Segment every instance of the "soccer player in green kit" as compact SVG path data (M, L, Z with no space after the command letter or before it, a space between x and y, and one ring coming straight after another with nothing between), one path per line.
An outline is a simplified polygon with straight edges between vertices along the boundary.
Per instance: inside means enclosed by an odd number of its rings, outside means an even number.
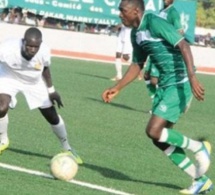
M179 33L183 35L184 34L182 24L181 26L181 22L180 15L176 9L173 4L174 2L174 0L163 0L164 6L164 8L160 11L159 16L165 19L171 24L172 24Z
M212 190L213 186L212 182L205 174L208 170L210 163L210 158L211 146L209 142L203 141L197 141L187 137L176 130L172 128L191 100L193 94L197 100L204 101L204 89L197 79L193 66L193 59L190 47L183 37L176 29L165 20L151 13L147 14L143 13L145 9L143 0L121 0L119 7L121 20L124 25L132 28L131 37L133 52L132 63L121 80L112 87L105 90L102 94L103 101L108 103L126 86L135 79L141 70L148 56L155 65L159 72L158 87L155 96L152 109L152 114L146 128L146 133L156 147L165 153L175 165L187 174L193 179L193 183L189 188L181 190L180 193L187 194L196 194L205 193ZM190 150L194 155L197 162L197 166L191 161L185 153L185 149Z
M183 35L184 33L183 28L181 24L180 17L180 15L176 9L173 4L174 2L174 0L163 0L164 7L163 8L158 15L168 21L169 23L173 25L178 32ZM146 62L146 64L144 68L144 77L147 89L148 89L148 93L150 97L152 100L153 101L157 86L159 74L159 72L154 64L151 62L150 57L149 57Z

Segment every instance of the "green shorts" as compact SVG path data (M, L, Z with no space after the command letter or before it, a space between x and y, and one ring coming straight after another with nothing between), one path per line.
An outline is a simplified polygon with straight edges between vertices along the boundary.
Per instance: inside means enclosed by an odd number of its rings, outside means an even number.
M153 114L158 116L170 122L175 123L176 123L180 116L183 112L187 111L188 107L190 106L193 95L191 89L190 84L187 80L187 82L181 84L168 86L162 88L158 88L155 95L153 103L152 112Z
M149 72L149 75L152 77L159 77L159 72L155 65L151 62L150 57L148 57L146 62L145 69L144 68L145 72Z

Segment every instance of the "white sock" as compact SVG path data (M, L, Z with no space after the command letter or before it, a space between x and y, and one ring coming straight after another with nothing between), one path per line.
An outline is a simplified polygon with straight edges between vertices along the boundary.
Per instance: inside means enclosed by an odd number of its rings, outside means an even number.
M194 179L198 178L197 170L195 165L192 162L186 155L184 152L184 154L182 153L178 153L178 156L177 153L175 153L176 148L175 146L171 146L167 148L164 152L171 160L173 163L186 173L191 177ZM182 160L180 163L180 159L182 159ZM175 154L173 154L174 152Z
M120 79L122 78L122 65L121 58L116 58L115 62L116 74L117 78Z
M194 152L195 153L202 148L202 142L193 140L191 139L189 139L189 143L187 147L187 149L188 149Z
M9 121L8 114L7 114L2 118L0 118L0 143L7 143L8 141L8 131L7 133L8 129L8 125Z
M66 150L71 150L71 147L68 141L66 128L65 125L64 121L63 120L59 114L59 123L56 125L51 125L51 127L53 131L59 140L61 144L65 151Z

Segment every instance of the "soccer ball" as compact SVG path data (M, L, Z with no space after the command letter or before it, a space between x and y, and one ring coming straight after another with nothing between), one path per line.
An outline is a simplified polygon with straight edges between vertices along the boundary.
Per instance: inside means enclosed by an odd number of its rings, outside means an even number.
M77 173L78 169L78 165L73 158L71 154L67 153L60 153L56 155L51 159L50 165L50 169L51 173L54 177L54 178L65 181L68 181L74 178Z

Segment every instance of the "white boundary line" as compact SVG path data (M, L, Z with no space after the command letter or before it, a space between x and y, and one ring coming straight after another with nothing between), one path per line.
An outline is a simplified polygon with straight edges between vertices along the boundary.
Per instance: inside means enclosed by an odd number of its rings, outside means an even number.
M120 195L132 195L134 194L125 193L127 192L120 191L113 189L97 185L84 182L75 180L74 179L67 182L82 186L93 189L106 192L113 194ZM10 170L21 172L29 174L43 177L48 178L54 179L52 175L42 172L34 170L28 169L21 167L16 166L2 163L0 163L0 167Z

